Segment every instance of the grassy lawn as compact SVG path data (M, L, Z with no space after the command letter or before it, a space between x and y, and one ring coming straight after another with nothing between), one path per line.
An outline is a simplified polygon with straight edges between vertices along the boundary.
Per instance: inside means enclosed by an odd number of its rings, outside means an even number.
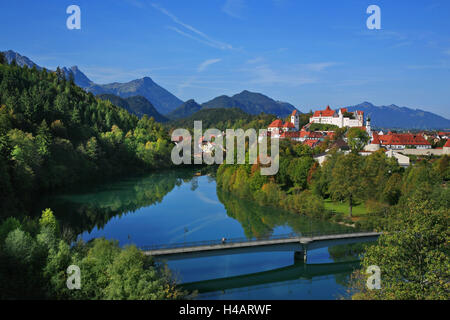
M329 210L333 210L337 212L341 213L348 216L349 210L348 202L334 202L329 199L325 199L324 202L325 208ZM365 215L367 211L363 203L359 203L359 204L353 206L352 215L355 217L357 217Z

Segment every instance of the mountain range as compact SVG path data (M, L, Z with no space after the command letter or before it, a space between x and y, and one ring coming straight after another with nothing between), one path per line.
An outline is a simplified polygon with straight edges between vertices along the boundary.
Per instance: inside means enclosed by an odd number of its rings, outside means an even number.
M142 96L149 100L161 114L167 114L183 104L183 101L179 99L171 93L157 84L149 77L143 77L145 78L138 79L125 83L120 83L116 82L114 83L101 85L93 83L88 86L84 86L75 82L86 90L96 95L108 93L116 95L125 98L133 96Z
M261 113L272 114L282 118L292 113L293 110L297 110L294 106L288 103L276 101L262 94L245 90L231 97L224 95L215 98L200 105L192 99L186 102L166 116L172 119L179 119L188 117L200 110L209 109L225 109L236 108L241 110L250 115L257 115Z
M23 66L25 65L31 68L35 67L39 70L43 69L42 68L36 64L27 57L23 56L18 53L11 50L9 50L3 52L8 63L11 63L14 59L19 66Z
M145 97L141 96L135 96L124 98L111 94L101 94L96 96L103 100L108 100L113 104L117 106L121 107L134 114L140 118L147 114L148 117L152 117L158 122L167 122L169 119L160 114L155 108Z
M371 126L379 128L402 129L419 129L423 130L430 129L450 129L450 120L436 114L419 109L413 109L405 107L400 107L396 105L392 104L388 106L376 106L369 102L364 102L354 106L348 106L349 111L361 110L364 111L365 117L371 117Z
M70 68L61 68L67 77L72 73L76 84L88 91L98 95L111 94L124 98L125 102L121 101L109 96L108 100L116 99L118 103L122 103L127 110L140 116L145 112L161 121L167 118L175 120L188 117L202 109L221 108L238 108L249 114L254 115L263 112L276 115L283 118L295 110L294 106L286 102L276 101L260 93L256 93L245 90L238 94L231 96L222 95L200 105L193 100L184 102L168 91L160 86L148 77L134 80L124 83L97 84L91 81L78 67L74 66ZM360 104L348 107L350 111L359 110L364 111L366 116L371 116L372 126L380 128L415 129L450 129L450 120L436 114L419 109L415 109L393 105L385 106L376 106L369 102L364 102ZM4 52L6 58L9 63L14 60L21 66L26 65L30 67L42 68L26 57L10 50ZM131 103L126 99L134 96L142 96ZM148 104L143 101L142 97L147 99ZM149 105L152 106L159 115L155 113Z
M240 93L229 97L225 95L220 96L202 104L202 108L231 108L233 107L238 108L251 115L256 115L263 112L267 114L273 114L283 118L292 113L293 110L298 110L292 105L285 102L276 101L262 94L245 90Z
M133 96L143 96L155 107L160 114L165 114L170 112L180 106L183 102L171 93L154 82L151 78L147 77L140 79L133 80L129 82L123 83L97 84L92 81L76 66L73 66L69 68L64 67L61 69L68 78L72 72L75 83L87 91L96 95L103 94L113 94L125 98ZM9 64L12 60L16 60L17 64L21 66L26 65L31 68L34 66L39 69L43 69L42 68L26 57L19 54L19 53L10 50L4 52L6 58Z
M187 117L178 119L173 121L169 123L171 127L176 128L192 128L195 121L202 121L202 128L216 128L220 130L224 130L228 128L229 124L237 121L241 121L244 123L248 123L253 120L256 116L248 114L239 108L203 108L195 113Z
M167 115L168 118L172 120L178 120L176 119L186 118L192 115L198 111L203 107L194 100L192 99L187 101L177 108L168 114Z

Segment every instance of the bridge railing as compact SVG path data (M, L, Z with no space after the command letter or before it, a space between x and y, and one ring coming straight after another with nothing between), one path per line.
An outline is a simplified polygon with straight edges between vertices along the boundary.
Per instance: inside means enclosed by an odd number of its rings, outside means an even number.
M174 243L149 245L140 247L141 250L148 251L167 249L173 249L190 247L209 246L213 245L232 244L247 243L268 240L280 240L297 239L301 237L314 237L331 235L342 234L358 233L367 232L373 232L373 230L361 230L347 229L345 230L321 231L305 232L297 233L293 232L288 234L274 235L267 236L255 238L247 238L243 237L235 238L226 238L224 242L220 239Z

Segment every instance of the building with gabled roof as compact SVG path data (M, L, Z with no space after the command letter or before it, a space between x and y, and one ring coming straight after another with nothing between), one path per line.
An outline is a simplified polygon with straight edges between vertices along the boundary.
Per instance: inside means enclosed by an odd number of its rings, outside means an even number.
M387 149L404 149L408 148L425 149L431 149L431 145L423 136L419 134L405 133L394 133L390 132L386 135L381 135L377 136L381 147L385 147Z
M310 123L315 123L335 125L340 128L345 127L364 127L364 112L359 110L352 112L348 112L348 108L342 108L336 111L327 106L326 110L321 110L315 111L310 119Z
M450 155L450 139L448 139L443 147L443 154L448 155Z
M306 140L302 143L305 145L309 146L310 148L314 148L316 146L320 143L320 140L316 139L308 139L310 140Z
M277 119L272 122L268 127L268 131L272 133L272 137L279 137L285 132L291 132L298 131L299 129L299 113L295 109L291 114L290 119L291 117L291 119L290 123L289 121L284 123L281 119Z

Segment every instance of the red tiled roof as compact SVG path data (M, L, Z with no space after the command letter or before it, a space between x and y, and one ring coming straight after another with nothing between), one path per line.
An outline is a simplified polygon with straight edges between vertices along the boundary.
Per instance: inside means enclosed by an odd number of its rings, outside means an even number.
M309 138L323 138L324 134L321 132L317 131L317 133L315 130L314 132L310 132L309 134Z
M292 111L291 116L295 116L297 114L297 110L293 110L293 113Z
M285 138L300 138L302 134L301 133L300 131L295 131L297 132L285 132L280 135L280 137Z
M371 144L380 144L380 140L378 134L375 132L373 132L372 136L372 140Z
M400 134L396 133L395 134L391 133L390 134L384 135L379 136L379 140L381 141L381 144L388 145L430 145L430 143L423 137L424 136L407 133Z
M362 115L364 114L364 111L358 110L357 109L357 114Z
M308 146L310 147L314 147L319 141L320 140L307 140L303 142L303 144Z
M446 136L450 135L450 132L438 132L438 135L441 136Z
M269 125L269 128L273 128L271 127L277 128L281 128L283 125L283 121L279 119L275 120Z
M341 113L345 113L349 111L348 110L347 108L341 108Z
M449 147L450 149L450 140L449 138L444 146L445 147Z
M302 130L301 132L300 130L300 137L303 138L309 136L309 132L307 131Z
M334 115L335 111L333 110L328 106L327 107L325 110L319 111L315 111L313 115L313 117L330 117Z
M286 122L283 126L285 128L295 128L294 124L290 122Z
M335 135L335 132L333 131L329 131L328 133L327 131L327 136L331 139L333 139Z
M341 149L345 147L348 147L348 144L342 139L338 139L340 140L335 141L330 148L336 148Z

